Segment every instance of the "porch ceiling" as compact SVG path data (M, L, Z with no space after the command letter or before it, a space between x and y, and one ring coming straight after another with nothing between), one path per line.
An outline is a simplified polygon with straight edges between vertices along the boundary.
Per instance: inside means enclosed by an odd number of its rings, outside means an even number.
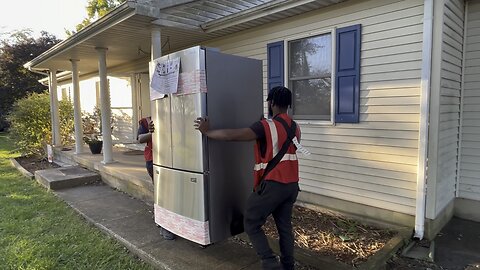
M98 57L96 47L108 48L107 55L107 66L111 67L119 65L142 58L149 54L150 50L150 36L151 18L137 15L133 15L119 23L93 36L75 44L69 48L59 50L56 54L37 64L31 66L37 70L48 70L52 69L63 70L71 70L70 58L79 60L78 65L79 71L84 74L94 72L98 70Z
M25 67L36 70L52 70L67 71L71 70L70 59L79 59L78 66L80 74L96 73L98 69L98 57L95 47L108 48L107 55L107 68L111 68L150 56L151 32L152 26L157 26L161 28L162 38L162 52L167 53L199 44L207 40L230 34L299 14L345 1L346 0L199 0L193 1L181 0L174 5L162 6L162 1L156 0L145 0L149 6L157 4L158 13L144 13L138 0L119 7L101 19L27 63Z

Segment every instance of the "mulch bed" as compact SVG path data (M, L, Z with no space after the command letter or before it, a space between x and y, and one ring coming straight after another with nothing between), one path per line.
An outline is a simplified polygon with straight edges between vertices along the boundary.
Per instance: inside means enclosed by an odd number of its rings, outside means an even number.
M54 163L49 163L47 159L43 157L33 156L29 156L27 157L20 157L16 158L16 160L22 167L28 171L33 174L38 170L42 170L61 167Z
M377 228L372 226L365 225L336 213L328 211L316 211L295 205L292 217L292 223L295 236L295 246L312 251L324 256L335 258L339 261L352 266L357 266L381 249L396 233L390 230ZM269 217L264 227L266 233L270 238L278 239L277 231L272 217Z

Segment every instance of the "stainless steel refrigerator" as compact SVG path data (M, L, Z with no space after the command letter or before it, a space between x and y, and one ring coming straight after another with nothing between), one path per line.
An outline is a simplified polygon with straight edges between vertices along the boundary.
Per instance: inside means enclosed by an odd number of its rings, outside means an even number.
M152 116L155 126L153 141L155 223L184 238L200 244L205 245L220 241L243 231L243 219L244 205L248 194L252 192L254 159L253 150L254 142L225 142L208 139L194 128L194 120L200 116L210 118L210 129L225 128L244 128L259 120L263 114L263 100L262 61L248 58L224 54L216 50L199 47L194 47L155 59L153 64L172 59L180 58L180 68L178 92L152 101Z

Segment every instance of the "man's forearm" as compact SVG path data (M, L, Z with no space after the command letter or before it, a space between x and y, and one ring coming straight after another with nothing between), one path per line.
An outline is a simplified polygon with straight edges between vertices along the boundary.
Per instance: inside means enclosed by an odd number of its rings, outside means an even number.
M256 138L256 134L249 128L242 128L238 129L225 129L209 130L204 133L207 137L218 140L231 141L248 141L255 140Z
M151 140L152 138L152 133L146 133L144 134L139 134L138 137L138 141L141 143L145 143Z
M212 139L229 141L230 140L234 140L234 136L235 134L234 130L230 129L218 129L216 130L208 130L204 135Z
M249 141L254 140L257 138L255 133L252 129L248 128L227 129L223 129L209 130L209 124L208 119L200 117L194 121L194 127L198 130L205 136L212 139L228 141Z

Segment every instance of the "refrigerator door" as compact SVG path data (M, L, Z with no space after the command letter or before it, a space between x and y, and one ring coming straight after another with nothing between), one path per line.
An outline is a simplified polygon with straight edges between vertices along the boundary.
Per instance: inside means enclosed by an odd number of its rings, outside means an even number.
M199 116L205 115L205 94L198 91L200 85L198 82L199 74L205 71L205 51L202 47L197 46L161 57L158 61L180 58L180 70L179 91L185 94L180 93L168 95L164 98L152 101L152 116L155 126L155 132L153 138L153 161L155 165L195 172L204 172L203 142L201 133L195 130L193 126L194 120Z
M152 102L152 119L154 123L155 127L155 131L152 136L153 146L153 160L154 164L167 167L172 167L172 147L171 124L171 97L165 97L165 98L156 100Z
M204 163L202 134L194 128L194 120L200 116L205 115L205 109L206 97L204 93L199 93L193 94L172 97L172 112L171 116L172 122L172 167L176 169L200 173L202 173L204 168Z
M202 173L204 170L204 146L201 133L195 130L193 125L196 118L200 116L205 116L206 112L206 94L200 92L201 84L202 80L200 74L204 73L205 69L205 50L200 47L195 47L178 52L169 55L170 59L180 58L180 68L179 93L171 96L171 118L172 150L172 168L180 170Z

